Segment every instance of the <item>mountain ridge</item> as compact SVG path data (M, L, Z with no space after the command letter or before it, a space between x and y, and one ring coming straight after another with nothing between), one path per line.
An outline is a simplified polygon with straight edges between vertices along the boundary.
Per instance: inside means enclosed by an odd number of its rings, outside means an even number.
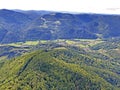
M20 89L24 90L28 89L30 90L34 89L36 90L42 88L40 89L50 90L54 88L55 89L71 89L73 90L77 88L77 89L81 90L85 89L85 90L89 89L90 90L96 89L109 90L120 90L116 88L118 87L113 85L112 85L110 81L109 82L105 80L105 78L103 79L104 76L103 77L98 74L95 70L97 70L96 68L92 69L94 68L89 69L87 68L91 68L89 66L85 66L81 64L81 65L68 62L67 63L64 59L62 60L56 57L56 58L50 55L53 54L58 54L56 53L60 51L58 50L51 50L45 51L47 50L44 50L40 51L36 51L26 55L13 59L4 63L4 65L0 68L1 78L0 89L9 89L11 90L16 89ZM58 55L62 55L63 52L66 51L61 49L60 52L62 52ZM98 69L98 72L102 74L102 73L106 73L103 71L103 72ZM107 71L106 74L103 74L105 75L109 74ZM8 72L4 71L6 70L10 70ZM68 54L73 52L69 51ZM1 77L5 76L2 79ZM9 64L9 69L8 67ZM116 78L118 78L117 76Z
M76 89L81 90L113 90L119 90L120 86L120 57L119 53L120 49L120 38L101 41L103 40L84 39L64 40L43 40L34 42L32 41L24 42L9 44L1 45L0 48L0 89L3 90L9 89L10 90L35 90L39 89L50 90L54 89L57 90L59 89L64 90L69 90L67 89L74 90Z
M0 31L4 32L5 33L0 33L1 38L0 43L7 43L23 41L32 40L44 40L63 39L88 39L105 38L120 37L119 26L120 15L110 15L92 14L75 14L56 12L38 11L18 11L2 9L1 11L0 9Z

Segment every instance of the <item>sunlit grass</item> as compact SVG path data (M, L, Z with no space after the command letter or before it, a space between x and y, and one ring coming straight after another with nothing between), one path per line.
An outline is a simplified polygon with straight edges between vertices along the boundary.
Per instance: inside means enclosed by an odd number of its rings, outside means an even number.
M26 42L22 44L24 45L35 45L39 44L39 41L26 41Z

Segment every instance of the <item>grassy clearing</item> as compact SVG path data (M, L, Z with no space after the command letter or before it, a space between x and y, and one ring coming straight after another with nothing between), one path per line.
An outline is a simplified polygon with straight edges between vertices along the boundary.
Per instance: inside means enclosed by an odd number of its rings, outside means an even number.
M12 46L19 47L24 46L28 45L26 46L34 45L32 46L39 44L39 41L28 41L24 42L20 42L14 43L4 44L0 46L8 46L6 45L10 46Z
M7 59L7 57L6 56L2 56L1 58L0 56L0 61Z
M39 41L26 41L26 42L22 44L24 45L35 45L39 44Z
M77 46L82 48L96 45L96 44L104 42L105 41L100 40L90 39L79 39L67 40L63 39L60 39L56 40L43 40L31 41L21 42L6 44L0 44L0 46L8 46L6 45L18 47L25 46L34 46L38 44L45 44L51 42L58 43L62 42L62 43L74 46Z

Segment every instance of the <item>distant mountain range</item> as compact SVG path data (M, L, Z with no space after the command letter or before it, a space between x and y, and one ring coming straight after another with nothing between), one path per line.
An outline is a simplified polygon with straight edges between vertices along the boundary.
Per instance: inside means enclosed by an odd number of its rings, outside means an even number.
M30 40L44 40L63 39L76 39L74 38L80 39L84 38L85 39L91 39L104 38L119 37L120 35L120 16L118 15L108 15L90 14L74 14L57 12L43 11L27 11L15 10L11 10L1 9L0 12L0 43L7 43L23 41Z

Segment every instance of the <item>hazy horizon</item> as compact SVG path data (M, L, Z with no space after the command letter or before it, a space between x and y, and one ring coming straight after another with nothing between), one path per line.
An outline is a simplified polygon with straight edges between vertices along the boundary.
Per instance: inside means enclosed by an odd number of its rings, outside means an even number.
M20 0L10 0L12 1L5 0L1 0L0 3L0 9L8 9L13 10L11 9L27 10L38 10L53 11L71 12L80 13L91 13L106 14L120 14L120 5L119 1L111 0L100 0L102 1L94 0L90 1L86 0L71 0L69 1L65 0L67 1L61 0L32 0L28 1Z

